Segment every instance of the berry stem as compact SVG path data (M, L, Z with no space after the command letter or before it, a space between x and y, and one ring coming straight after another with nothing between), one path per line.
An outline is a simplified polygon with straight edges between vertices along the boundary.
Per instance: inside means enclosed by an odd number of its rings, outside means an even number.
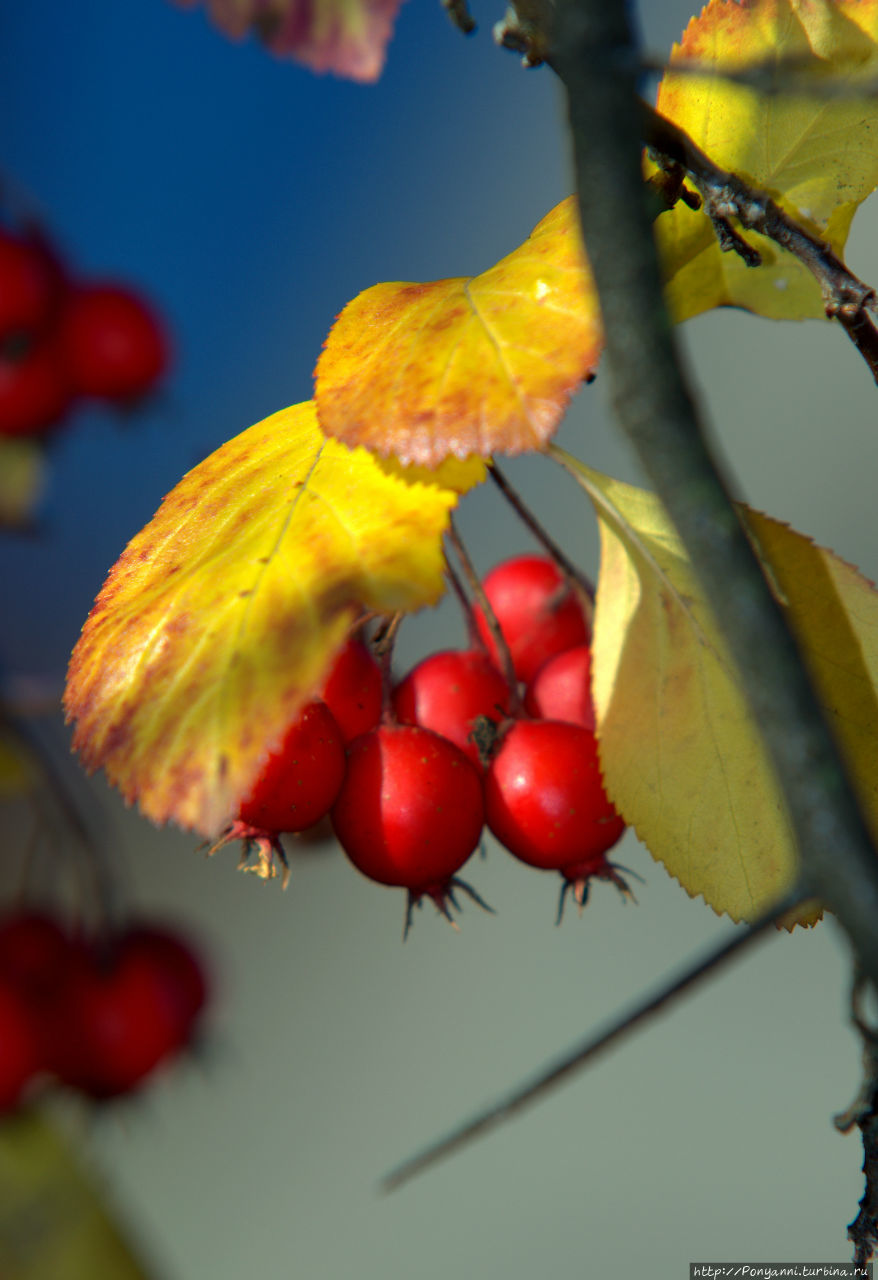
M373 653L380 663L382 682L382 723L396 723L396 719L392 706L392 696L393 686L392 667L393 653L396 637L404 615L400 612L389 616L376 632L371 644Z
M745 929L737 930L728 940L714 947L602 1031L592 1034L529 1081L394 1169L382 1179L381 1186L384 1191L394 1190L441 1159L454 1153L538 1100L593 1059L739 954L760 938L785 915L801 904L807 893L800 884Z
M505 499L559 568L572 587L581 598L589 623L593 622L595 591L593 583L569 558L529 509L521 496L508 481L498 467L496 461L492 461L488 469L489 474Z
M487 648L477 627L471 604L458 575L446 557L445 573L456 595L465 619L469 646L487 654Z
M523 708L518 683L509 649L494 611L483 588L473 563L459 534L454 519L450 516L447 537L455 551L471 591L480 606L500 659L502 673L508 685L510 696L510 712L515 719L523 713Z

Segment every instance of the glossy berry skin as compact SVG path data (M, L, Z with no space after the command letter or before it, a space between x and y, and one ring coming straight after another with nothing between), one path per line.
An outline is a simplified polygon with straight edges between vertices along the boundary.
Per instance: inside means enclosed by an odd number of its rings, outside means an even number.
M142 299L128 289L110 285L88 285L73 289L64 301L59 321L59 341L66 370L74 390L79 394L115 401L134 400L150 392L168 364L168 343L158 318Z
M24 998L12 983L0 977L0 1112L10 1111L17 1106L26 1087L41 1066L38 1036Z
M384 725L356 740L349 749L347 776L331 813L334 830L347 856L365 876L382 884L407 888L414 901L427 894L442 908L450 882L478 844L484 820L481 779L477 769L462 751L440 735L416 726Z
M589 641L589 625L579 601L552 560L538 555L523 555L501 563L487 574L483 583L484 591L494 611L509 649L516 675L522 682L529 682L542 664L556 653ZM496 650L482 612L477 606L474 611L479 631L492 657L497 661Z
M0 228L0 342L15 334L35 334L45 329L55 313L61 290L60 273L50 254L37 240L16 235Z
M288 730L279 747L267 758L257 781L238 811L240 822L254 828L274 833L302 831L328 813L340 789L345 773L345 755L341 733L331 713L322 701L309 703Z
M0 352L0 437L43 436L62 424L72 398L72 392L54 340L50 336L36 342L20 354L9 350Z
M591 658L589 645L579 645L554 656L540 667L527 689L524 700L525 711L535 719L557 720L580 725L593 732L595 728L595 714L591 691Z
M399 722L419 725L442 735L464 751L474 764L480 765L479 752L473 737L474 721L479 717L487 717L496 721L505 719L509 711L509 691L505 680L491 660L480 650L457 651L447 650L432 654L414 667L398 684L393 694L393 708Z
M578 881L600 873L606 865L605 854L623 834L625 825L604 792L594 734L580 726L553 721L525 720L512 724L492 760L485 779L485 811L489 829L514 856L533 867L561 872L567 880Z
M359 636L353 636L346 643L338 655L320 695L334 717L346 745L355 738L375 727L380 719L382 710L382 674L379 666L368 647Z

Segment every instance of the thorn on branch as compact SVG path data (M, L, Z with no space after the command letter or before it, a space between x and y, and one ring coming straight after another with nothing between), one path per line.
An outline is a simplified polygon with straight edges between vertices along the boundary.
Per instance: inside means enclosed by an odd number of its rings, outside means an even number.
M516 7L508 8L503 20L494 25L493 32L494 40L499 46L521 54L523 66L536 67L544 62L547 51L545 23L540 21L538 15L530 15L527 11L527 4L523 2Z
M441 0L442 4L454 26L464 34L469 35L477 30L477 25L471 14L466 0Z
M861 973L856 973L851 992L851 1021L860 1035L863 1045L863 1080L857 1097L848 1109L834 1118L834 1123L841 1133L847 1133L855 1126L860 1129L864 1154L862 1166L866 1184L857 1215L847 1228L848 1237L854 1245L854 1261L857 1266L866 1267L878 1244L878 1028L868 1022L862 1005L870 985Z

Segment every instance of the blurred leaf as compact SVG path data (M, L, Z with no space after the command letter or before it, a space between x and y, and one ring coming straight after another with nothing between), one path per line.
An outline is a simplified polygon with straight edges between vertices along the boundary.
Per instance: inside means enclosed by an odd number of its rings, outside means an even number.
M399 283L379 284L359 295L343 310L330 333L316 369L316 404L321 427L329 436L432 469L446 458L518 453L542 448L557 428L573 392L597 365L602 339L594 287L585 261L573 204L569 199L552 210L519 248L478 277L448 279L425 284Z
M703 599L684 549L656 497L598 473L563 455L593 501L601 529L602 551L594 635L594 689L603 764L610 796L650 850L693 896L700 893L716 911L749 921L793 884L796 856L788 818L758 730L740 690L733 661ZM800 642L828 714L852 769L867 815L878 834L878 778L874 768L878 718L878 592L856 570L787 526L741 507L747 527Z
M266 757L303 704L318 689L351 624L362 611L410 611L435 602L444 589L441 538L457 493L387 475L370 455L323 438L317 426L312 402L279 412L226 444L187 475L165 500L155 517L128 545L99 594L71 660L65 703L69 718L78 721L73 743L90 770L101 766L126 798L156 822L173 821L213 838L234 814Z
M0 714L0 799L25 794L31 790L35 784L38 774L33 762L31 751L12 726Z
M317 72L331 72L357 81L370 82L378 79L383 68L386 50L401 0L202 0L214 22L229 36L240 40L251 32L257 35L268 50L276 56L294 58ZM200 0L175 0L179 4L192 8Z
M0 437L0 526L17 527L27 524L43 494L45 486L45 450L41 442L30 439L6 438Z
M796 91L769 96L719 78L667 72L659 86L657 110L681 126L714 162L773 195L783 209L842 253L855 209L878 186L878 97L806 97L809 77L817 90L827 77L840 84L878 75L878 1L868 0L713 0L692 20L670 59L701 61L722 71L756 66L781 78L787 65ZM763 266L749 269L737 254L721 252L710 219L680 203L656 221L657 238L669 281L669 302L678 321L720 305L738 305L768 317L797 319L825 316L820 290L812 275L794 257L763 237L747 231L746 238L762 254Z
M36 1113L22 1111L0 1121L0 1277L4 1280L146 1280L147 1274L115 1226L96 1191L57 1130Z

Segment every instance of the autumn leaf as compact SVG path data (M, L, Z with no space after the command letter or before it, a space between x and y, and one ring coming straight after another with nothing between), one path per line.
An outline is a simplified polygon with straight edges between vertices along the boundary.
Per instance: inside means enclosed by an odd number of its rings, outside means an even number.
M45 484L45 449L39 442L26 439L0 438L0 525L14 528L27 524L42 496Z
M518 249L480 276L436 281L426 284L392 283L373 286L347 305L332 328L316 368L316 402L320 425L329 436L432 469L446 458L518 453L542 448L557 428L573 392L597 366L602 340L594 286L582 252L579 230L570 200L552 210Z
M23 1110L5 1116L0 1127L0 1274L6 1280L49 1280L62 1277L86 1277L90 1280L146 1280L147 1273L109 1215L96 1186L92 1183L57 1128L33 1110Z
M856 207L878 186L878 97L819 93L828 76L839 91L878 73L878 0L711 0L699 16L692 19L680 44L674 46L670 62L704 63L711 73L757 67L767 77L793 76L791 92L769 96L716 75L666 73L658 89L657 110L683 128L713 162L772 195L784 210L841 255ZM657 239L668 282L668 299L678 321L722 305L740 306L768 317L798 319L825 315L820 289L811 273L790 254L759 234L747 232L745 237L762 255L762 267L750 269L735 252L722 253L707 215L679 203L655 222Z
M320 433L311 401L277 413L230 441L188 474L165 500L155 517L128 545L100 592L71 659L65 703L68 717L77 721L74 743L88 769L102 767L126 797L156 822L171 820L213 838L235 812L265 757L302 705L320 685L354 618L364 610L385 612L413 610L436 601L443 591L442 535L458 495L435 484L410 483L384 471L366 451L351 451Z
M241 39L251 33L257 35L268 50L277 56L293 58L318 72L329 72L361 82L371 82L378 79L383 68L386 50L401 0L203 0L215 24L232 38ZM175 0L179 4L190 8L200 0Z
M795 876L796 854L791 826L758 729L741 691L732 659L702 596L686 553L656 496L595 472L560 452L593 501L600 525L602 551L594 634L594 689L603 767L610 796L653 854L693 896L701 894L711 906L737 920L750 920L791 887ZM825 708L848 761L873 830L878 834L878 779L873 768L878 725L878 591L852 567L783 524L746 508L739 508L801 645Z

